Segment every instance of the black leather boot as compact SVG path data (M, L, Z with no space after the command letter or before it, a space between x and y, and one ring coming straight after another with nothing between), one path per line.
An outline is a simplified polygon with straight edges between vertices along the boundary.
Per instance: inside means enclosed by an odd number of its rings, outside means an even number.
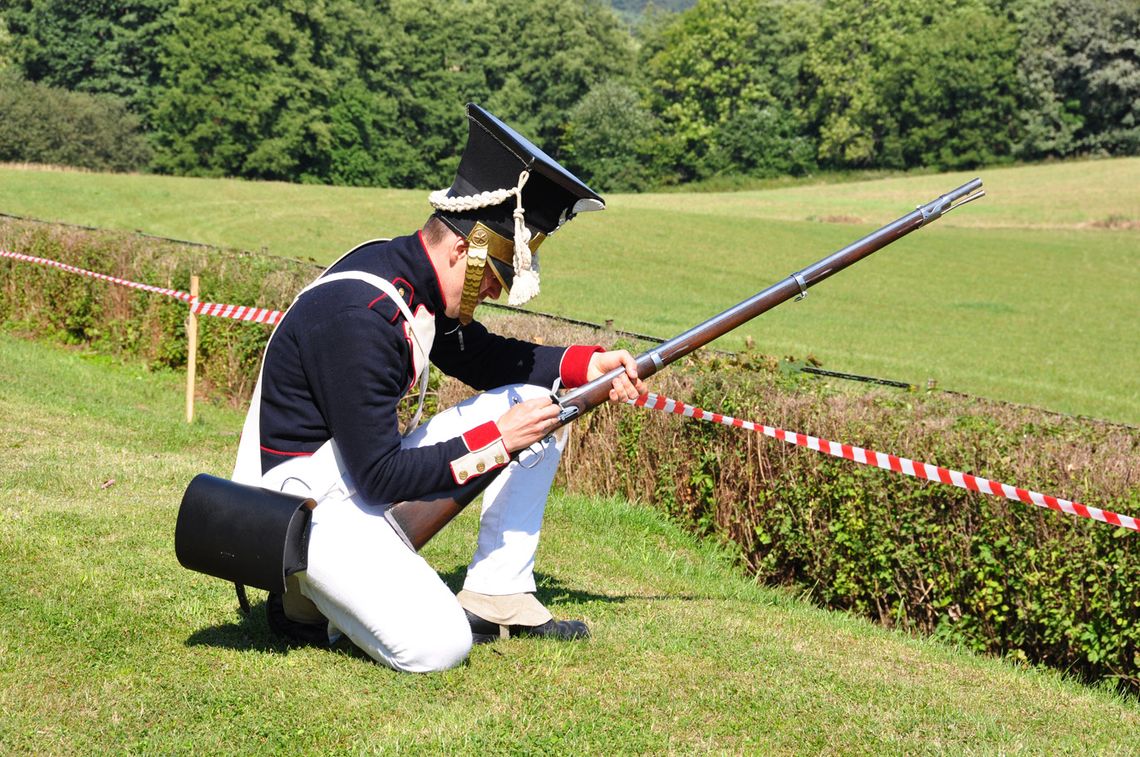
M529 626L513 625L509 627L511 636L521 636L547 638L553 638L561 640L572 640L585 639L590 636L590 631L585 622L578 620L558 620L552 619L538 626Z
M573 620L565 620L561 621L552 619L538 626L509 625L505 627L477 616L465 609L466 616L471 627L474 644L478 644L491 642L504 637L524 637L551 638L561 640L575 640L588 638L590 634L588 627L583 621Z
M266 614L269 627L276 636L285 640L291 644L299 646L308 646L329 647L329 643L327 622L308 623L295 621L289 618L285 613L282 594L276 593L270 593L266 601Z

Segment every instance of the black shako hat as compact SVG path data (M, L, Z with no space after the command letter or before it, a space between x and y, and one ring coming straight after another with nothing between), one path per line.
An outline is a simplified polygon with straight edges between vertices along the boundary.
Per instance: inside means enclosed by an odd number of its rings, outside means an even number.
M510 305L521 305L539 292L538 267L535 251L542 240L580 212L605 209L605 203L601 197L539 148L502 121L476 104L470 103L466 107L470 133L452 187L432 193L429 198L439 218L469 242L469 260L465 291L469 288L477 292L485 261L490 261L497 277L508 291ZM465 316L468 321L476 303L473 296Z

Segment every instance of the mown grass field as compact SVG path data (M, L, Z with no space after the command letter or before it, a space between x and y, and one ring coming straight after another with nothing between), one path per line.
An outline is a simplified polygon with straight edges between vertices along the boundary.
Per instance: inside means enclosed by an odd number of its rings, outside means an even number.
M1140 242L1140 158L981 170L989 196L904 239L815 288L805 302L785 304L722 340L721 348L736 349L750 336L762 352L801 359L811 354L829 369L879 376L1043 407L1055 411L1140 425ZM972 177L964 173L895 177L849 184L809 184L738 193L614 195L606 213L582 216L544 247L544 288L533 308L599 323L611 318L616 328L669 338ZM220 180L90 174L11 167L0 168L0 212L154 234L328 262L361 240L408 232L420 225L429 210L424 192L322 187Z
M734 571L724 554L685 535L649 510L621 502L554 495L550 504L538 567L541 596L561 615L588 618L595 636L587 643L565 644L515 640L477 648L464 666L444 674L421 676L392 673L347 648L330 651L285 648L271 637L260 614L241 619L229 586L178 567L171 542L182 487L196 472L227 472L241 419L233 410L206 405L193 426L181 422L183 377L0 335L0 425L5 431L0 477L0 751L6 754L200 753L204 754L447 753L889 753L1136 753L1140 746L1140 704L1065 680L1059 673L1029 669L883 630L857 618L819 610L785 592L763 589ZM450 581L459 581L475 537L469 512L428 545L427 557Z

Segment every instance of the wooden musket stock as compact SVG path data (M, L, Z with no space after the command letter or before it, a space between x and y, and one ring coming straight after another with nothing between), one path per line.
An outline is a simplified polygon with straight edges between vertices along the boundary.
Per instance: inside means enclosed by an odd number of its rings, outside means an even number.
M789 299L804 297L810 287L921 227L939 218L952 209L983 196L981 179L974 179L817 262L793 274L742 302L636 357L639 378L648 378L670 364ZM411 547L417 551L483 491L505 466L480 477L466 486L429 499L396 503L387 510L386 517ZM609 400L610 385L625 369L618 368L560 397L559 428Z

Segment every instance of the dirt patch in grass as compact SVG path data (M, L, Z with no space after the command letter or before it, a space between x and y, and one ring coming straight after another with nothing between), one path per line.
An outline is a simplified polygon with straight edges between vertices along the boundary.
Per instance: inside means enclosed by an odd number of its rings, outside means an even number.
M1081 228L1085 228L1115 230L1140 230L1140 220L1134 220L1124 216L1115 214L1103 219L1096 220L1078 225Z

